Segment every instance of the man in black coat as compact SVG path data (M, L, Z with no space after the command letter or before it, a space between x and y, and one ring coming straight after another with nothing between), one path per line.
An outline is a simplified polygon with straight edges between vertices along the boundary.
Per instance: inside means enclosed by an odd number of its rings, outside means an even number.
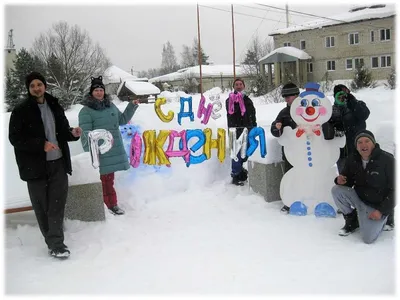
M335 134L338 135L346 135L346 142L345 147L340 149L340 157L337 163L339 172L340 173L344 166L345 161L347 157L356 151L354 144L354 139L357 132L366 129L366 121L370 115L370 111L364 102L356 99L355 97L345 85L339 84L334 87L334 103L332 109L332 115L330 120L326 123L322 125L322 131L323 129L325 139L333 139Z
M61 258L69 257L70 252L64 243L63 222L68 189L68 180L67 173L71 175L72 169L68 141L75 141L79 139L82 130L78 127L71 128L62 108L59 104L57 99L46 92L47 84L45 78L39 73L33 72L26 76L26 86L28 90L28 98L13 109L10 119L9 128L9 140L14 147L14 151L21 179L27 183L30 198L39 226L49 250L49 254L54 257Z
M240 78L236 78L233 84L234 94L242 93L245 110L243 114L239 103L235 102L233 108L233 112L230 114L229 107L230 98L226 99L227 121L228 128L236 128L236 137L239 138L242 133L244 128L247 128L249 133L252 128L257 127L256 117L256 113L255 108L252 101L248 96L244 94L245 85L244 80ZM232 169L231 174L232 180L232 184L242 186L247 179L247 170L243 168L243 163L248 159L241 157L240 153L237 154L238 161L232 160Z
M271 125L271 134L276 137L280 137L283 133L284 127L288 126L294 129L298 126L291 117L290 112L290 107L294 100L298 97L300 93L299 88L295 84L290 82L290 83L285 84L282 88L281 94L287 104L286 107L281 110L275 120ZM284 153L284 149L282 146L282 158L284 162L284 173L288 172L293 166L288 162ZM281 210L282 213L287 214L289 213L289 206L284 205Z
M364 242L369 244L375 241L382 231L389 215L394 210L395 204L395 160L393 155L385 151L380 149L379 144L376 143L374 135L369 130L363 130L355 136L355 146L358 152L355 152L346 159L345 165L339 176L335 180L336 185L332 189L332 193L335 203L342 212L345 220L345 225L338 233L342 236L347 236L359 228Z

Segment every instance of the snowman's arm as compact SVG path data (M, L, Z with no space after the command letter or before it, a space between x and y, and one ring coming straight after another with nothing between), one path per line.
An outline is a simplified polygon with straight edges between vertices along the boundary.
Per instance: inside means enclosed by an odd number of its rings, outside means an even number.
M336 136L335 138L334 136L334 139L327 141L330 143L335 147L342 148L344 148L346 143L346 137L344 136L340 137Z
M281 136L279 137L278 141L282 146L286 146L289 145L291 138L294 134L294 128L293 130L290 126L287 126L283 127L283 132Z

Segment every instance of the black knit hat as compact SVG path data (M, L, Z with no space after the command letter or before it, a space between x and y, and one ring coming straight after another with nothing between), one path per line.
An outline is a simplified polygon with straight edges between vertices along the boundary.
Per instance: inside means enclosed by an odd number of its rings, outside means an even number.
M357 143L358 139L362 137L366 137L370 139L373 143L375 146L376 142L375 138L372 132L368 130L361 130L356 134L355 141L355 145L357 148Z
M38 72L32 72L26 76L25 81L26 87L29 94L29 88L30 84L33 80L37 79L41 81L42 81L46 88L47 88L47 83L43 75L42 75Z
M298 95L300 94L300 90L299 89L295 84L290 82L290 83L285 84L282 88L282 89L281 93L282 97Z
M343 89L348 89L345 85L341 84L335 86L333 92L335 98L335 95L339 92L343 91Z
M93 90L97 88L102 88L105 92L105 87L102 81L102 76L100 76L97 78L91 77L91 84L90 91L90 95L92 95Z

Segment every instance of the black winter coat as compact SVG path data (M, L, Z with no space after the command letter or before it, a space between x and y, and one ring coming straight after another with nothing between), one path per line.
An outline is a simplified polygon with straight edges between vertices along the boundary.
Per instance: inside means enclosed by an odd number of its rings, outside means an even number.
M284 127L289 126L293 129L294 129L298 126L297 125L290 115L290 106L288 105L280 111L275 121L272 122L271 127L271 134L276 137L280 137L282 135ZM284 153L284 148L282 145L282 159L286 162L288 161L287 160ZM282 127L278 130L276 127L276 123L282 123Z
M354 140L358 132L366 129L366 120L368 119L370 112L368 108L364 102L356 99L352 94L348 94L346 104L341 106L335 103L332 108L332 115L329 121L322 125L325 139L333 139L335 132L344 132L346 139L346 143L345 147L341 149L340 157L345 158L356 151L354 143Z
M247 95L244 95L243 98L246 111L242 117L239 103L234 103L234 113L229 115L229 97L226 101L227 120L228 128L233 128L237 127L236 132L237 137L239 137L243 131L246 126L249 132L252 128L257 127L256 116L256 111L252 101Z
M46 140L45 131L40 110L36 101L33 97L29 97L13 109L11 114L9 126L9 140L14 147L14 151L21 179L25 181L36 179L41 179L46 178L46 154L44 147ZM67 141L75 141L79 139L72 135L70 126L63 109L58 103L58 99L45 92L45 98L48 105L53 113L55 121L56 133L59 148L61 149L66 172L72 175L70 152Z
M290 114L290 106L288 105L280 111L276 119L271 125L271 134L276 137L280 137L283 133L283 129L285 126L289 126L293 129L294 129L298 126L297 125L292 118ZM282 127L279 131L276 127L276 123L282 123Z
M346 186L353 187L359 197L365 204L378 210L385 215L389 215L395 206L395 196L394 192L395 188L395 160L393 155L379 148L379 144L376 144L375 148L372 152L371 157L365 169L363 169L361 156L357 151L348 157L341 174L347 177ZM337 179L335 179L335 183L337 184Z

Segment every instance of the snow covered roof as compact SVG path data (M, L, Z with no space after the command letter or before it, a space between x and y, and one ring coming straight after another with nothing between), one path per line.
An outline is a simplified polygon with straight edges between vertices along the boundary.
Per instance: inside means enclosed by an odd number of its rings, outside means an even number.
M157 96L160 92L160 89L154 85L148 82L145 82L128 80L120 84L117 93L118 96L120 91L124 85L125 83L125 87L135 94L136 95L152 95L157 94Z
M278 48L272 51L268 54L259 60L259 63L265 63L263 64L270 63L284 61L292 61L298 59L304 60L309 59L313 58L312 57L304 51L294 47L288 46L289 47L284 47Z
M167 74L149 79L149 83L150 82L173 81L183 79L186 77L199 78L200 76L200 70L199 66L192 66L194 67L185 68L172 73ZM202 77L220 77L222 72L222 76L233 76L233 65L202 65ZM239 76L244 75L245 73L242 67L236 64L235 69L236 75Z
M106 85L112 83L120 83L126 80L133 80L138 78L114 65L105 70L103 77L103 83Z
M282 29L277 30L270 33L269 32L269 36L277 35L282 34L286 34L291 32L308 30L337 25L345 23L349 23L354 22L371 19L383 18L393 16L396 14L396 9L394 5L366 5L361 7L355 8L345 13L337 15L327 18L319 19L308 22L298 25Z

